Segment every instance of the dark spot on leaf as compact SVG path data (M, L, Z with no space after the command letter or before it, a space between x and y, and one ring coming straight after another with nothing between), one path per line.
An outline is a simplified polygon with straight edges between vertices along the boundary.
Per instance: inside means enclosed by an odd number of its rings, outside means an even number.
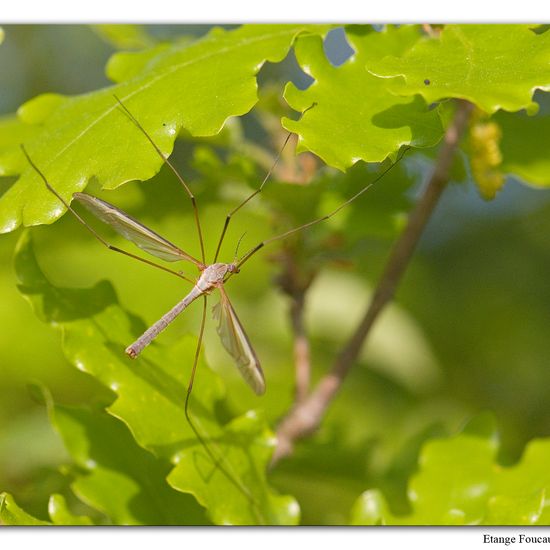
M425 85L427 86L431 84L431 81L429 79L425 79L424 82Z

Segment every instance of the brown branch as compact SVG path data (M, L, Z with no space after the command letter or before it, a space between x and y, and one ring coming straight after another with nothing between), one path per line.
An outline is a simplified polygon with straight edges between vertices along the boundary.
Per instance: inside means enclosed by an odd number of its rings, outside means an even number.
M303 320L304 302L304 292L299 295L294 297L291 306L290 314L294 338L294 355L296 383L295 388L295 400L296 404L302 403L307 397L309 392L311 367L310 360L310 349L309 340L306 333Z
M303 272L299 270L295 262L295 255L293 251L285 249L281 257L284 267L277 279L278 286L290 297L290 318L293 336L293 344L295 371L295 405L301 404L307 397L309 392L311 367L310 356L310 345L304 323L305 296L315 276L315 272L310 272L304 276Z
M277 432L277 446L271 464L292 453L294 442L314 432L320 424L326 410L355 361L375 321L382 310L391 300L411 258L420 237L450 177L452 162L462 136L467 126L472 104L459 99L454 119L447 130L432 174L414 209L409 216L407 225L391 252L383 272L363 318L353 335L337 357L329 373L323 377L310 395L304 400L296 405L280 423Z
M422 28L425 33L431 38L436 38L440 34L440 30L438 28L434 28L434 24L422 24Z

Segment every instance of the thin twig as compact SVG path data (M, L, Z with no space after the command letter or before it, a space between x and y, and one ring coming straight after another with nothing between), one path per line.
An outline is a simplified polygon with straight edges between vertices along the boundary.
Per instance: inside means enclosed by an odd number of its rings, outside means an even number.
M290 313L294 337L294 345L295 377L295 400L296 404L302 403L308 396L310 384L310 375L311 369L309 340L305 331L303 315L304 309L304 293L301 293L294 297L291 305L291 309Z
M453 121L447 130L432 174L414 209L409 216L407 226L393 247L379 282L363 317L355 332L337 357L329 373L323 377L307 399L296 405L280 423L277 432L277 446L272 459L272 464L292 453L294 442L314 432L320 424L326 410L355 361L375 321L382 310L391 300L411 258L420 237L434 209L449 178L453 159L467 124L472 107L470 103L459 99Z
M281 257L284 267L282 272L277 279L278 286L290 297L290 318L293 336L293 344L295 371L295 405L302 403L307 397L309 393L311 368L309 340L304 322L305 296L315 276L314 272L310 273L305 277L296 265L294 253L285 249Z
M430 37L433 38L437 37L439 33L438 32L436 28L435 30L432 24L422 24L422 28L425 33Z

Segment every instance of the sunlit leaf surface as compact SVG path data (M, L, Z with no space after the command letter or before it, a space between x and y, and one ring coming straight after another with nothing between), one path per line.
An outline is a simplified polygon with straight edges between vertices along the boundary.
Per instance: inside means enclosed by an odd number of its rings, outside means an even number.
M72 513L68 508L66 500L62 495L55 494L50 497L48 508L48 512L54 524L67 526L74 525L93 525L92 520L86 516L79 516Z
M532 98L535 89L547 90L550 86L550 32L537 34L527 25L446 25L439 36L425 37L409 50L398 54L393 53L367 62L367 70L385 79L393 79L392 91L402 96L422 95L428 103L452 97L468 99L490 114L498 110L515 111L526 109L532 112L538 109Z
M229 475L224 494L215 490L223 475L197 439L184 416L184 399L196 344L196 338L186 337L170 349L154 343L134 362L124 354L125 342L131 342L144 328L143 323L120 307L111 285L105 282L90 289L66 289L53 286L43 274L34 255L30 233L25 233L19 243L16 260L20 291L30 302L39 318L62 331L64 352L69 361L79 369L92 375L112 390L117 397L107 410L125 422L139 445L149 450L160 460L176 463L177 467L170 475L170 483L174 488L195 494L214 522L237 524L284 524L298 522L298 505L289 497L279 497L268 485L265 472L273 447L273 438L264 420L246 420L255 417L252 412L226 425L222 411L223 385L204 363L200 364L190 408L202 438L211 442L215 458ZM140 467L135 456L137 473L112 471L112 464L101 464L98 472L93 467L89 476L77 481L74 488L105 513L109 511L128 522L137 517L128 514L128 495L140 494L143 470L148 470L153 457L143 452ZM64 434L72 432L67 444L80 463L89 466L90 462L82 451L92 445L89 458L97 462L91 451L99 454L130 437L128 432L108 418L89 418L83 413L58 409L55 416ZM98 483L106 487L119 482L125 487L117 495L117 503L99 502ZM103 460L124 460L121 452ZM154 475L161 476L162 466ZM105 439L97 432L106 432Z
M0 493L0 526L3 525L50 525L50 523L40 520L24 512L16 503L12 495L5 493Z
M550 488L550 473L547 467L550 457L550 439L537 439L530 442L518 463L509 467L503 467L497 463L498 440L494 431L490 430L490 417L477 417L462 433L453 437L426 442L419 457L419 472L410 480L408 494L414 513L406 516L396 516L392 514L382 494L377 489L366 491L358 500L353 507L351 522L357 525L394 524L415 525L547 525L550 517L549 506L545 496Z
M117 95L149 132L162 151L169 153L182 127L195 136L206 136L218 133L228 117L247 113L257 101L256 74L266 61L276 62L284 58L296 36L309 27L301 25L250 25L230 32L215 28L205 37L191 44L186 40L181 43L176 42L168 49L160 51L145 64L126 73L133 77L120 84L83 95L65 98L53 105L49 97L33 99L29 107L22 105L18 114L25 119L26 109L32 106L34 123L42 123L42 130L33 138L24 142L33 160L63 197L69 199L74 191L83 191L91 177L95 177L103 187L112 189L127 181L148 179L158 171L162 162L144 136L120 109L112 95ZM63 212L58 200L49 193L31 168L27 167L19 179L0 199L0 232L12 231L21 224L32 225L51 222ZM10 169L0 165L0 170Z
M331 64L324 53L322 39L315 35L305 36L298 39L295 48L296 56L301 68L316 80L308 89L302 91L292 84L287 85L284 97L295 110L302 111L314 105L299 121L284 120L285 127L300 136L299 146L301 150L310 150L334 167L344 170L358 161L379 162L392 155L402 146L427 147L435 145L442 138L442 127L437 110L430 110L427 105L420 97L412 98L399 97L388 92L388 80L378 78L366 71L365 64L389 51L400 54L419 40L419 32L414 26L397 29L392 28L379 32L362 27L349 27L345 34L356 53L341 66L336 67Z

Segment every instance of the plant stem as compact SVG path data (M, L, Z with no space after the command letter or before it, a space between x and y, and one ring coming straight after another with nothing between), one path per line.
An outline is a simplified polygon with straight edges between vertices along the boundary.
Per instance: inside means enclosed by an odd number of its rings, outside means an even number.
M304 293L294 297L291 306L290 314L294 338L294 356L296 381L295 390L295 402L299 404L305 401L309 393L311 364L310 366L310 350L309 341L305 329L303 316L304 306Z
M378 284L362 319L355 332L336 358L330 372L324 376L307 398L296 404L278 426L277 435L278 444L272 459L273 464L292 453L295 441L314 432L320 424L325 412L357 358L362 347L375 321L382 310L391 300L411 258L422 233L450 177L451 166L461 138L466 128L473 105L463 100L458 100L454 118L447 130L432 174L408 220L406 227L393 247Z
M290 309L289 314L292 328L295 371L295 396L294 401L295 405L299 404L307 398L309 393L311 365L310 358L310 345L304 321L305 298L308 290L312 283L316 274L313 270L305 276L295 263L295 252L285 248L280 258L284 267L277 279L278 286L290 297Z

